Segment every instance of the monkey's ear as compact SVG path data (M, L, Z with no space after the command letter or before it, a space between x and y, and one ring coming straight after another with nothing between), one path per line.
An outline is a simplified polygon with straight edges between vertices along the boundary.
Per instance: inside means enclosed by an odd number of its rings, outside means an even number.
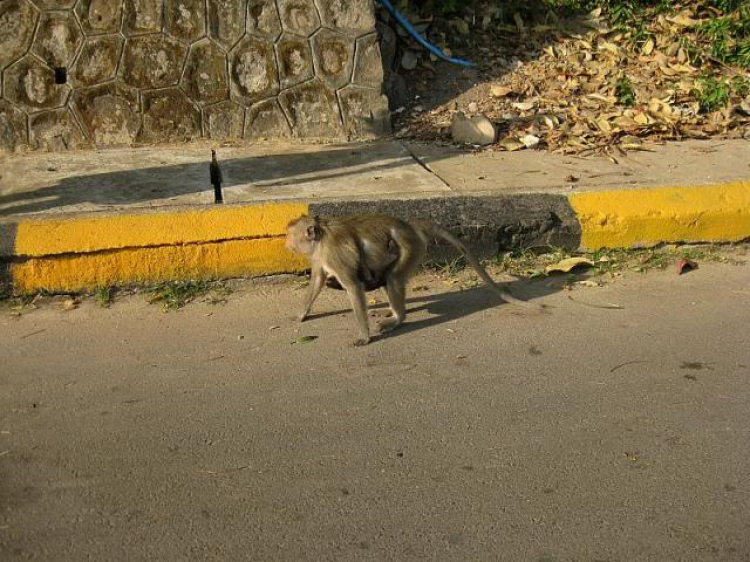
M307 239L311 241L316 241L320 239L320 229L317 224L313 224L308 226L307 231Z

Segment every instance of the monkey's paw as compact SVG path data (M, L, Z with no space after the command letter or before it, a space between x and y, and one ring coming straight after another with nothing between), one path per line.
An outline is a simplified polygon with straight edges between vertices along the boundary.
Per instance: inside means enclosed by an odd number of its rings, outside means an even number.
M377 322L377 328L380 333L384 333L389 332L396 329L402 325L403 321L393 316Z

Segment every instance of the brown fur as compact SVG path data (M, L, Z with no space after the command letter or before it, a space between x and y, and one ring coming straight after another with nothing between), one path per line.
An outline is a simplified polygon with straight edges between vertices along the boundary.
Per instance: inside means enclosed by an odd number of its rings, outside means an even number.
M311 260L311 277L310 288L300 320L304 321L309 314L313 303L326 283L338 284L346 290L350 298L361 335L354 345L364 345L370 341L365 291L385 285L392 316L380 324L381 332L395 329L403 323L406 314L405 303L406 284L424 257L428 240L432 237L441 238L458 248L485 283L501 298L519 305L540 310L536 306L514 298L496 284L462 242L445 229L425 221L405 221L391 217L373 214L327 219L303 216L290 222L287 231L286 248L305 255Z

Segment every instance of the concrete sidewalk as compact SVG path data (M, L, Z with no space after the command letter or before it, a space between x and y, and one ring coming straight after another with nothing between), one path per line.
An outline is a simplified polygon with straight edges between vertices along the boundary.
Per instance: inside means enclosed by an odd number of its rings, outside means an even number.
M603 157L584 158L529 151L511 153L475 152L388 140L370 143L335 145L262 145L220 148L226 206L213 206L213 191L208 180L209 145L12 155L0 163L0 257L15 291L88 289L92 287L188 278L213 278L301 271L306 263L283 250L285 223L304 212L331 215L377 210L402 216L429 218L461 232L481 253L519 246L557 245L572 248L626 247L685 241L734 241L750 237L750 144L746 141L697 141L663 146L611 160Z

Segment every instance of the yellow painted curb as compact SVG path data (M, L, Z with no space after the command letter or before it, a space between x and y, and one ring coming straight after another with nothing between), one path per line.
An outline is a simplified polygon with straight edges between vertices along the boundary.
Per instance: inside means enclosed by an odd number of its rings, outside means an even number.
M285 249L283 237L249 240L235 240L201 244L137 248L95 253L86 253L34 258L11 265L11 272L15 293L29 293L43 289L51 291L64 292L119 285L154 283L162 281L197 279L216 279L243 276L256 276L304 271L308 266L304 258L290 253Z
M579 193L568 198L579 220L581 228L581 248L593 250L601 248L650 246L666 242L727 242L743 240L750 237L750 181L701 187L677 187Z
M14 254L19 260L11 264L10 271L14 292L21 293L41 290L60 291L74 291L116 285L139 284L182 279L212 279L300 272L309 267L304 259L287 251L283 246L287 222L309 211L306 204L286 203L192 211L173 211L154 213L72 218L59 220L26 220L18 223L15 235Z
M63 219L59 220L23 220L18 223L15 241L14 256L46 256L69 253L82 253L113 249L211 242L241 238L257 238L273 236L284 236L288 221L308 212L308 204L287 203L190 211L175 211Z

